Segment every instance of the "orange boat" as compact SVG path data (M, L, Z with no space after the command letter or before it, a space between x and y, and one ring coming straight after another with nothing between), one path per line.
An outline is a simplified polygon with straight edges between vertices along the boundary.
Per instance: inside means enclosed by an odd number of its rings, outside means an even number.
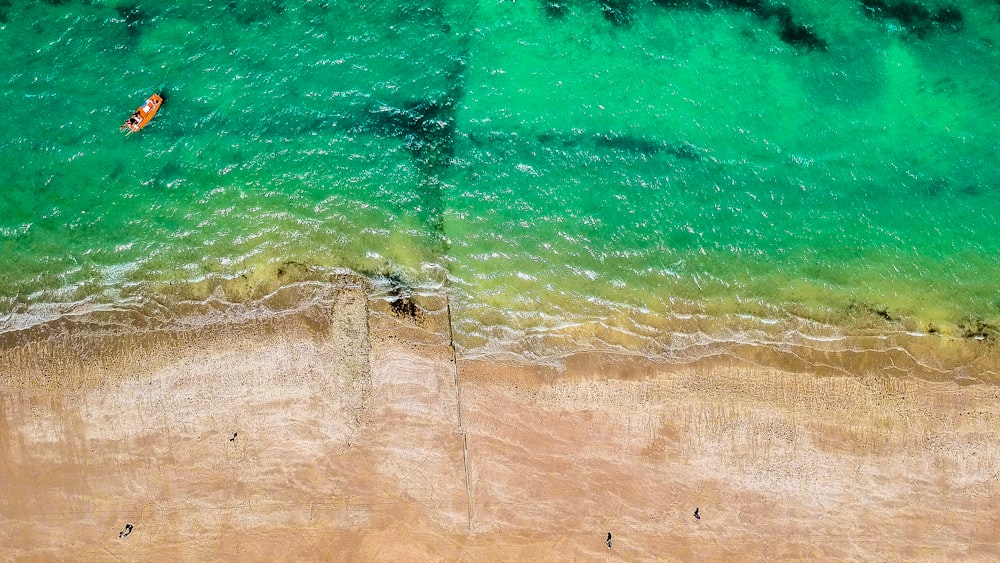
M139 107L125 123L121 126L120 130L125 131L127 135L138 132L147 125L157 112L163 102L163 98L158 94L153 94L147 99L143 105Z

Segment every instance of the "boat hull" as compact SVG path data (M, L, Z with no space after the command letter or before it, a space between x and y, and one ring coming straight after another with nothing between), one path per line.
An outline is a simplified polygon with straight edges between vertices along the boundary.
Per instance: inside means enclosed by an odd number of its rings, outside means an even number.
M126 135L138 132L145 127L158 111L163 102L163 98L158 94L153 94L140 106L126 122L122 124L120 130L126 132Z

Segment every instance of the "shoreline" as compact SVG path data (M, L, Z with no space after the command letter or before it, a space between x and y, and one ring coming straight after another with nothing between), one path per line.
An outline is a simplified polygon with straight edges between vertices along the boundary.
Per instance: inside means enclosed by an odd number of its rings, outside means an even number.
M993 508L1000 499L1000 400L993 376L972 372L966 381L903 376L877 363L851 363L844 373L811 368L821 362L769 366L751 354L714 354L689 363L663 363L639 356L596 350L557 355L557 365L472 356L452 347L449 305L446 299L418 295L392 304L373 295L358 277L306 299L275 295L264 311L193 316L210 322L159 326L140 318L130 326L64 323L0 346L2 401L0 476L14 491L0 509L3 551L18 559L71 557L83 560L119 558L388 560L393 559L494 560L516 558L656 560L778 558L988 558L1000 556L993 534L1000 522ZM127 522L135 527L126 539L117 535ZM603 542L609 530L616 539L610 552Z
M118 336L133 339L149 333L211 326L220 322L262 322L271 317L287 316L317 306L344 287L363 291L372 302L383 301L411 306L411 300L429 303L442 300L449 302L449 327L459 356L563 371L579 357L610 356L678 367L733 364L823 375L845 375L884 372L930 380L1000 384L1000 332L991 324L975 320L956 326L914 329L919 320L892 318L877 308L852 303L850 316L833 317L821 321L789 311L769 310L758 316L743 313L701 312L695 304L680 305L678 311L657 313L646 310L610 310L604 314L574 319L524 318L517 313L462 311L464 294L455 302L443 286L410 287L396 274L362 276L346 270L329 272L290 261L271 273L261 272L228 280L207 280L203 283L163 287L171 292L131 299L123 304L68 304L50 319L8 321L7 329L0 331L0 350L19 349L67 332L80 338Z

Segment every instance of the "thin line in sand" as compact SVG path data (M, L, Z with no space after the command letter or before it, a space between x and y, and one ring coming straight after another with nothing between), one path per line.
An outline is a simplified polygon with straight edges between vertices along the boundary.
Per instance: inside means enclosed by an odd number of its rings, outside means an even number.
M454 335L450 302L450 297L446 296L445 300L448 320L449 336L449 345L452 356L452 364L454 372L454 379L456 394L458 425L459 432L463 443L463 456L468 509L468 524L470 532L473 528L473 504L471 492L471 482L469 468L469 462L467 436L463 425L462 416L462 412L461 391L459 381L459 374L457 358L454 342Z

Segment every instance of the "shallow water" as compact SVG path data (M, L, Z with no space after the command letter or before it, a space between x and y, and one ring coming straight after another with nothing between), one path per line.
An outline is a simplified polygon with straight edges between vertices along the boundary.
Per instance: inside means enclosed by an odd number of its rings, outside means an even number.
M960 336L989 337L1000 322L1000 214L995 203L1000 177L996 169L1000 7L991 1L963 4L960 23L934 3L901 15L851 2L790 2L786 13L765 3L751 10L692 2L291 2L259 1L174 6L145 2L15 2L0 9L4 113L0 114L0 322L7 331L80 309L145 305L165 294L204 300L224 280L246 280L244 298L265 293L278 284L344 270L359 272L402 292L451 291L458 343L469 350L507 347L522 351L530 338L553 333L582 339L622 332L633 346L644 331L693 330L685 318L705 319L696 330L748 339L807 331L952 332ZM117 133L120 122L154 90L167 100L149 128L127 139Z

